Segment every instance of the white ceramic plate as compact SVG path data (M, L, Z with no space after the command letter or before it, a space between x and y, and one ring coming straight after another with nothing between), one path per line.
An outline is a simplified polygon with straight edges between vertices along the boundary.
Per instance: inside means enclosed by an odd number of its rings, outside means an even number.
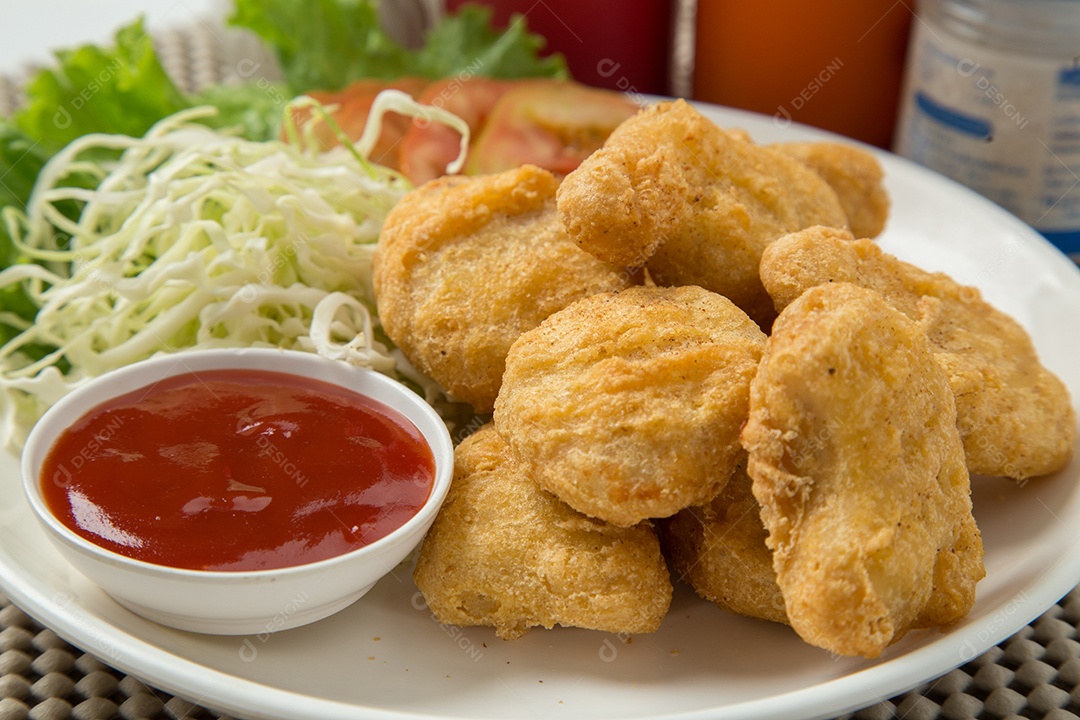
M0 587L9 598L79 647L157 687L241 718L517 718L812 718L832 716L884 700L962 664L1029 623L1080 582L1080 460L1054 476L1025 484L976 477L974 484L975 513L985 541L987 574L970 617L947 632L914 632L875 661L837 657L804 644L786 627L728 615L680 587L663 627L655 635L626 637L575 629L535 630L517 641L501 642L490 629L440 626L427 611L404 565L348 610L309 626L277 634L225 637L194 635L157 626L123 609L64 563L38 528L23 498L15 456L0 456ZM881 245L900 257L982 288L987 299L1014 316L1030 330L1044 363L1064 379L1074 398L1080 396L1080 271L1020 221L962 187L897 158L882 155L894 209ZM779 125L769 118L709 107L718 123L746 128L760 141L824 138L824 133Z

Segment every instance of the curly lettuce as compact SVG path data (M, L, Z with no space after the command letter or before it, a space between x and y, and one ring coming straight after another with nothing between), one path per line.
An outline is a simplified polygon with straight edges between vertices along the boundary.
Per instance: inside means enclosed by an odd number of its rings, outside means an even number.
M561 55L540 56L546 40L529 32L522 17L507 29L498 31L491 26L491 9L483 6L464 6L456 13L445 16L428 34L424 45L414 50L399 45L381 29L376 4L368 0L313 0L301 3L290 0L238 0L231 24L255 31L275 53L290 88L297 94L313 90L339 90L357 79L370 78L387 80L407 76L435 79L465 74L508 79L536 77L568 78L565 60Z

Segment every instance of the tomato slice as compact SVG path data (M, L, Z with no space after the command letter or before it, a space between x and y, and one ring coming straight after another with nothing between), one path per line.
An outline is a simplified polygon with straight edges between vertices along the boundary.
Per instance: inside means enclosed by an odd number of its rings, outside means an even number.
M460 136L455 130L439 122L425 122L415 118L401 143L400 169L413 184L418 185L446 174L446 167L459 156ZM470 139L474 140L485 124L491 111L499 99L514 84L508 81L474 77L464 80L453 78L437 81L429 85L418 98L419 103L440 107L462 118L470 127Z
M321 91L309 92L309 96L326 106L338 106L330 114L349 139L356 142L362 134L373 103L379 92L389 88L401 90L415 97L427 86L428 80L422 78L406 77L391 81L373 80L359 80L338 91L333 92ZM395 169L399 169L399 153L401 141L411 126L411 118L391 112L384 114L380 136L369 157L372 162ZM293 122L301 129L307 121L314 118L314 137L319 150L327 150L339 144L337 138L328 125L309 108L299 108L294 111Z
M638 106L622 93L594 88L567 81L534 80L518 82L503 94L492 110L487 123L473 145L467 166L468 174L495 173L529 163L563 176L570 172L599 147L620 123L638 111Z

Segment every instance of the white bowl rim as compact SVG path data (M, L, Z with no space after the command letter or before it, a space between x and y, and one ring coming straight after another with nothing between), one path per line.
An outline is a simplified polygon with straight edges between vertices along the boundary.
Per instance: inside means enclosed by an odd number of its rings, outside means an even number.
M213 584L284 578L332 569L338 565L355 563L363 556L372 555L403 542L432 522L448 493L453 472L453 447L449 432L442 419L432 407L407 386L373 369L353 365L308 352L288 349L252 347L199 349L153 356L92 378L77 387L48 409L31 429L24 446L20 463L24 492L35 514L50 530L56 538L98 561L136 572L152 573L162 578L173 578ZM44 451L48 452L59 433L71 423L63 419L69 408L78 405L85 395L98 390L102 384L119 382L131 372L163 369L162 379L201 370L242 369L243 365L219 365L226 359L235 360L241 358L264 359L336 368L340 371L357 373L393 392L399 392L408 404L441 431L431 438L408 413L396 407L390 407L413 424L431 449L435 465L435 476L428 497L419 510L402 525L382 538L342 554L316 561L277 568L253 570L200 570L163 565L133 558L105 548L79 535L60 521L46 506L40 490L40 467L32 467L33 446L44 443L43 437L53 424L58 426ZM296 368L257 368L297 376ZM78 417L106 400L102 399L82 412ZM123 392L136 391L142 384ZM188 363L200 366L193 370Z

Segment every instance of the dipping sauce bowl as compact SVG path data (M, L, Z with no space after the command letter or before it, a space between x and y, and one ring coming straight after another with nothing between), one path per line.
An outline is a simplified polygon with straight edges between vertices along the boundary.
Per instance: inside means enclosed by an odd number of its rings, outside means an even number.
M303 352L269 349L220 349L155 357L95 378L63 398L32 429L22 455L22 482L33 512L63 557L125 607L148 619L183 630L216 634L250 634L288 629L319 620L352 604L418 546L446 497L453 471L453 451L448 431L438 414L409 388L381 374Z

